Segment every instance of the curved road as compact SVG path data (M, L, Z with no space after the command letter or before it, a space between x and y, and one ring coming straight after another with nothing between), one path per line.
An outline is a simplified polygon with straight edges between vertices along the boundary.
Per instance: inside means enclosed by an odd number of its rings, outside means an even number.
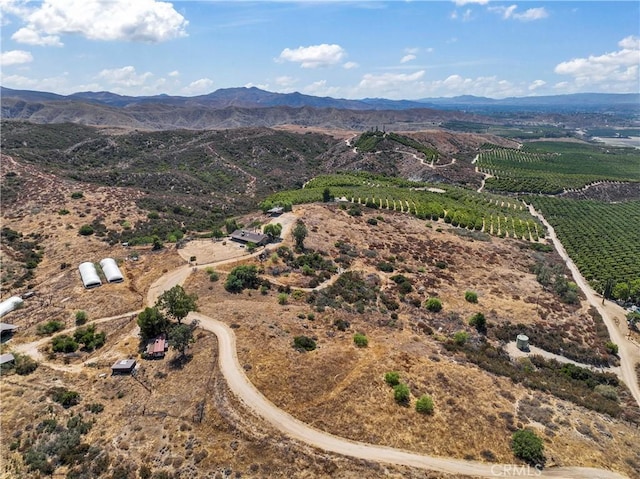
M263 395L251 382L246 375L238 359L235 335L229 326L222 322L197 312L191 312L187 319L199 321L199 326L215 334L218 342L219 367L230 389L246 406L276 429L289 437L316 448L329 452L360 459L455 474L460 474L490 478L528 476L563 479L623 479L627 477L616 472L593 468L573 467L550 468L541 471L511 464L495 464L418 454L414 452L383 446L379 446L345 439L309 426L276 406ZM154 304L158 296L164 291L178 284L184 283L194 268L186 265L167 273L156 281L150 288L147 296L148 304ZM31 353L36 350L39 344L51 338L45 338L37 342L21 345L20 349ZM91 323L103 322L115 318L102 318ZM196 268L203 268L207 265L200 265ZM65 365L65 370L73 370Z

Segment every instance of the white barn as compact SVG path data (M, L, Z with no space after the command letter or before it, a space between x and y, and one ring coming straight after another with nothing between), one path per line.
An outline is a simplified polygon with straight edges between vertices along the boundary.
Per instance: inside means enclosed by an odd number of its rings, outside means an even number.
M118 266L114 259L110 258L105 258L100 261L100 265L105 276L105 277L109 283L119 282L123 282L124 278Z
M0 303L0 317L4 316L10 312L22 306L23 302L22 298L18 296L13 296Z
M95 267L92 262L84 262L79 265L79 269L82 280L84 287L88 289L100 286L102 283Z

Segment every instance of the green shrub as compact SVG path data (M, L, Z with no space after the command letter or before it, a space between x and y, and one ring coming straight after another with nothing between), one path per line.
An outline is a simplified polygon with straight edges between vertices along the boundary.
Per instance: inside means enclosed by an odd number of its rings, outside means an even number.
M404 404L408 404L410 397L410 392L408 386L405 384L401 383L394 386L393 389L394 394L394 398L397 403Z
M468 333L464 331L459 331L454 334L454 341L456 344L461 346L465 344L469 337Z
M67 335L60 335L53 338L51 342L53 352L62 352L66 353L75 352L79 348L79 344L71 337Z
M369 218L367 221L368 224L374 226L376 226L378 223L377 219L373 218Z
M296 350L303 351L311 351L316 349L316 343L313 339L306 336L295 336L294 339L294 346Z
M608 341L605 343L605 347L608 352L613 355L617 355L619 350L618 345L610 341Z
M483 313L479 312L475 314L469 319L469 325L474 326L477 330L477 331L482 333L486 332L486 319Z
M278 304L282 305L286 305L288 302L289 295L287 293L281 292L283 293L279 293L277 298L278 300Z
M437 260L435 264L437 268L441 269L445 269L447 267L447 263L444 261L439 260L438 262Z
M514 456L527 462L532 465L543 465L545 461L544 454L544 447L542 439L537 436L534 432L528 429L521 429L513 433L511 443Z
M38 367L38 363L29 356L24 354L14 353L14 357L15 359L14 364L15 368L15 372L20 375L27 375L35 371Z
M215 271L211 271L209 274L209 280L212 282L217 282L219 279L219 274Z
M52 320L43 324L39 324L36 329L39 335L49 335L61 330L64 329L64 324L61 322Z
M438 312L442 310L442 302L437 298L429 298L425 303L425 305L426 309L432 312Z
M76 191L71 193L71 198L74 199L79 199L83 198L83 192L79 191Z
M473 303L477 303L478 301L478 296L476 292L472 291L466 291L465 294L465 300L468 302Z
M86 410L91 412L95 414L102 412L104 409L104 405L100 403L90 403L92 404L87 404L85 407Z
M94 230L92 226L87 224L80 226L79 233L80 235L87 236L92 235L94 232Z
M416 411L422 414L432 414L434 409L434 403L432 398L428 395L423 395L417 400L416 405Z
M365 335L360 333L356 333L353 338L354 343L355 343L357 347L363 348L368 346L368 339Z
M604 397L611 400L618 401L619 399L616 388L613 386L605 384L598 384L594 389L594 391L600 394Z
M82 310L75 312L75 322L78 326L82 325L86 323L88 319L88 316L86 312Z
M377 264L377 268L381 271L386 272L392 272L395 270L394 269L393 265L388 262L381 262Z
M400 376L398 372L393 371L385 373L384 378L385 382L390 386L395 386L399 384L400 382Z
M52 394L52 399L66 408L76 405L80 402L80 396L78 392L70 390L63 388L56 388Z
M63 209L58 210L58 214L61 215L66 215L70 213L69 210L63 208Z
M258 271L255 265L242 265L234 268L232 270L229 274L225 283L225 289L230 292L234 293L238 293L246 288L257 289L259 285Z

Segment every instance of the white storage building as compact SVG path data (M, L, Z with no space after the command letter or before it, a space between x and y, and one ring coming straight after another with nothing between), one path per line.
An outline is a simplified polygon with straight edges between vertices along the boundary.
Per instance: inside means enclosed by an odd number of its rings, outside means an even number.
M84 287L88 289L100 286L102 283L95 267L92 262L84 262L79 265L79 269L82 280Z
M18 308L22 306L23 302L22 298L18 296L13 296L0 303L0 317L1 317Z
M114 259L110 258L105 258L100 261L100 265L105 276L105 277L109 283L118 282L123 282L124 278L118 266Z

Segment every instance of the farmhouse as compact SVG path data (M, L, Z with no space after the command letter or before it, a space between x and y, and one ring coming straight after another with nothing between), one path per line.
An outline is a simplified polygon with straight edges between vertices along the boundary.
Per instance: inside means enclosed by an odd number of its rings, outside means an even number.
M13 296L0 303L0 317L4 316L10 312L21 307L23 303L23 299L18 296Z
M123 282L124 278L121 272L114 259L110 258L105 258L100 261L100 265L105 276L105 277L109 283L119 282Z
M97 287L102 284L95 267L92 262L84 262L79 265L79 269L82 280L84 287L88 289Z
M123 359L125 360L120 360L115 363L111 368L113 374L131 374L134 369L136 365L136 359Z
M245 230L235 230L231 235L231 240L241 243L245 244L249 243L253 243L258 246L263 246L269 243L269 236L259 233L249 231Z
M168 349L168 343L164 336L160 336L148 342L145 352L147 357L154 358L160 358L164 357L166 352Z

